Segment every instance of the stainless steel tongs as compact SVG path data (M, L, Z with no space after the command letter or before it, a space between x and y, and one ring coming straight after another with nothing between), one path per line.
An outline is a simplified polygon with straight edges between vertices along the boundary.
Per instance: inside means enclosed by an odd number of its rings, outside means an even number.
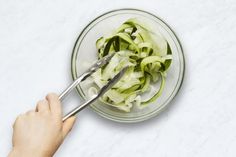
M70 117L75 115L86 107L88 106L95 101L100 97L107 91L115 84L116 84L123 75L127 69L129 67L125 67L113 78L105 85L104 85L96 95L86 102L79 106L75 108L63 117L63 121L64 121ZM61 101L76 87L79 83L83 81L87 78L93 73L100 68L109 62L114 55L114 53L109 55L108 55L103 58L99 60L93 65L85 72L82 74L70 85L60 94L59 98Z

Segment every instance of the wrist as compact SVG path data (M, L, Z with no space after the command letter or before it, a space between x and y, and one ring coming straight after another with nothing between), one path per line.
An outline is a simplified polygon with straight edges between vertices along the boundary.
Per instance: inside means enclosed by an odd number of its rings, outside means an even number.
M26 150L17 148L13 148L9 154L8 157L53 157L49 155L48 155L44 153L42 153L35 151Z

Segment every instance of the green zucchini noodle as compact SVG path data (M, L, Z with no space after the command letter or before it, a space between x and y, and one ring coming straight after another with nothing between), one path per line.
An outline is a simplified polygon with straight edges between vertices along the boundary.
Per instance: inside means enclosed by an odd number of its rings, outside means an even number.
M165 80L167 76L167 71L171 64L172 58L172 54L171 49L168 42L160 35L155 34L146 26L136 19L134 18L128 20L121 25L111 36L107 37L102 37L97 40L96 45L99 59L109 54L114 53L115 54L108 64L96 71L92 76L94 83L100 88L105 85L108 81L116 75L120 70L126 66L130 66L129 67L124 76L108 91L101 97L101 101L108 105L115 107L121 110L126 112L130 112L133 105L137 105L139 108L143 108L147 106L152 102L154 102L161 95L165 85ZM156 89L155 93L150 95L148 99L142 100L142 94L149 92L152 85L158 83L160 84L159 89Z

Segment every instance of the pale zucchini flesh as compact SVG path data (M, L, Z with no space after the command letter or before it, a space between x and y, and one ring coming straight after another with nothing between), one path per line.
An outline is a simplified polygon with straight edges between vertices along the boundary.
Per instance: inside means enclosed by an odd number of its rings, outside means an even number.
M172 60L172 52L169 44L163 37L159 35L154 35L153 30L149 30L146 26L136 19L129 19L120 26L114 34L109 37L102 37L97 40L96 44L99 59L111 53L115 53L114 57L110 61L107 65L100 69L92 75L95 84L100 88L108 82L112 78L123 68L126 66L130 66L128 70L118 83L112 87L109 91L105 93L101 99L105 104L112 106L126 112L130 112L133 105L137 105L138 107L142 108L155 101L162 94L165 84L165 80L167 76L167 71L171 64ZM150 91L150 86L157 83L160 83L159 89L156 89L154 94L150 94L150 97L148 99L142 100L142 94Z

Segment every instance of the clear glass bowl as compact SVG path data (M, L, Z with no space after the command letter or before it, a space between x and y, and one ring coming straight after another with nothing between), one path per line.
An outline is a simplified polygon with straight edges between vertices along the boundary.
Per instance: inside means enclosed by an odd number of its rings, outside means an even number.
M98 17L88 24L83 30L79 36L75 44L72 55L71 65L72 75L73 79L75 79L90 65L97 60L97 52L95 44L97 39L102 36L111 34L117 28L125 21L130 18L137 18L142 21L146 24L151 27L152 31L159 32L168 42L172 50L173 56L173 60L170 68L167 73L166 84L163 92L161 96L153 103L149 104L149 106L143 109L134 108L128 113L119 110L109 106L98 101L90 106L95 112L104 117L114 121L131 123L134 122L138 122L146 120L159 114L170 102L175 96L178 92L181 86L183 80L185 67L183 51L180 43L174 32L171 29L165 22L156 16L148 12L135 9L121 9L108 12ZM88 96L87 93L88 87L79 85L77 88L78 93L83 99L87 100Z

